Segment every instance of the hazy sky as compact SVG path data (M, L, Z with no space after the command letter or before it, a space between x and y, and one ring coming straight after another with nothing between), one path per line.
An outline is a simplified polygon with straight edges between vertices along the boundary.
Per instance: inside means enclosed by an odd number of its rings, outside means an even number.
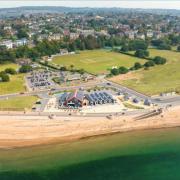
M146 0L147 1L142 0L136 1L138 0L110 0L112 1L105 0L107 1L101 0L98 1L94 0L89 1L84 0L76 1L78 0L74 0L68 1L70 0L63 1L59 0L46 0L42 1L36 0L18 0L20 1L12 0L5 0L7 1L0 0L0 8L14 7L23 6L60 6L79 7L115 7L134 8L152 8L171 9L180 9L180 0L179 1L175 0L154 0L150 1Z

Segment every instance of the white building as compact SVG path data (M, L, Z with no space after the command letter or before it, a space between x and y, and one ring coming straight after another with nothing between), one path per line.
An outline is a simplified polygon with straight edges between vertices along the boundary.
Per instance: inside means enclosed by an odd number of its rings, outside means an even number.
M26 38L22 38L22 39L17 40L12 44L16 47L23 46L27 44L28 42Z
M5 40L1 42L0 41L0 46L4 46L8 49L14 48L13 47L13 42L10 40Z
M148 30L146 34L146 35L148 38L152 38L153 36L153 31L152 30Z
M136 38L139 39L145 40L145 35L142 33L138 33L137 35L136 33Z

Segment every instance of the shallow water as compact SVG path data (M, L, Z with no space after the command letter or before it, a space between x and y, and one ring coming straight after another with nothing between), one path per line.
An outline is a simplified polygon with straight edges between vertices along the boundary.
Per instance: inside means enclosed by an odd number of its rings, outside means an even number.
M0 150L0 180L9 179L15 180L28 179L39 180L44 179L81 180L115 180L119 179L126 180L167 180L180 180L180 128L174 128L172 129L165 129L142 131L124 133L101 137L92 138L64 144L57 144L27 148L4 150Z

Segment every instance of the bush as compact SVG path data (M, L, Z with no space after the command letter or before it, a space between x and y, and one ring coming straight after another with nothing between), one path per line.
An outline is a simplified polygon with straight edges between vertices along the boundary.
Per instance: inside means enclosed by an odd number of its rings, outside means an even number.
M9 68L5 69L5 71L8 75L9 74L13 75L17 73L16 70L15 70L12 68Z

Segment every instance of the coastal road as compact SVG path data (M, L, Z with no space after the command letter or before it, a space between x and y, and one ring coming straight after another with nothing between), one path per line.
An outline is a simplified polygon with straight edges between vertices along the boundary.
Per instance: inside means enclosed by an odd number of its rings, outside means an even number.
M136 97L141 100L143 100L147 99L151 101L153 103L163 107L170 104L173 106L175 106L180 105L180 96L171 97L165 98L153 98L129 88L123 86L119 84L109 81L105 79L100 80L102 81L97 81L89 83L85 83L77 86L73 86L59 87L52 91L47 89L48 90L43 90L28 92L20 93L16 93L10 94L0 95L0 98L1 100L6 99L13 98L13 97L28 96L36 95L42 98L48 98L50 92L56 93L57 92L70 90L75 89L87 89L92 88L96 86L105 87L109 88L112 87L122 92L126 92L128 94L132 97Z

